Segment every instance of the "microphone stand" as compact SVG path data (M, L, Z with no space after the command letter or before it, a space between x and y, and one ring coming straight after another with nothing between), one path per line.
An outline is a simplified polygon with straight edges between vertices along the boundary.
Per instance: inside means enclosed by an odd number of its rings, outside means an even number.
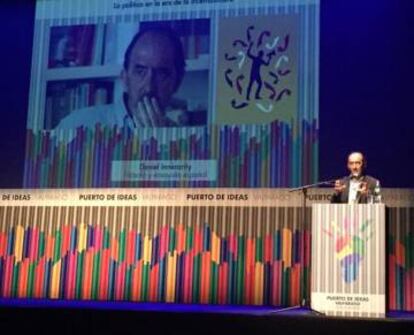
M335 179L333 180L321 181L316 183L305 185L298 187L290 189L289 192L293 192L302 191L303 196L302 201L302 209L305 210L306 208L307 193L308 189L325 185L331 185L335 183ZM306 224L305 216L305 212L303 212L303 214L302 223Z
M306 226L306 222L307 194L309 189L312 188L321 186L326 185L331 185L335 183L335 179L331 180L328 180L306 185L302 185L302 186L290 189L289 192L302 192L302 215L301 219L304 230ZM302 275L302 285L304 292L302 302L298 305L292 306L280 309L272 312L273 313L278 313L296 309L304 307L309 309L313 313L320 315L324 315L323 313L313 310L310 306L310 301L306 298L305 294L306 290L305 288L307 284L306 280L304 275ZM302 243L303 245L302 258L304 261L304 256L306 255L306 251L305 234L303 234ZM311 273L311 271L308 272Z

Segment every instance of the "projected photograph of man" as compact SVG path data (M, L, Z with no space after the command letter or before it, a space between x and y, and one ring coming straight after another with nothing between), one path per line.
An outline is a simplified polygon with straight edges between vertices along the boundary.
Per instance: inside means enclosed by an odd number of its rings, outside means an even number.
M66 67L71 69L60 69L79 73L79 79L51 81L47 82L45 124L45 129L72 129L80 127L93 128L97 125L122 128L199 126L207 124L209 61L209 20L182 20L176 21L141 22L137 31L132 35L123 54L121 70L111 63L119 63L122 59L111 59L111 54L121 53L115 49L121 47L120 36L128 26L116 25L104 25L104 38L98 36L99 26L92 27L92 37L87 39L91 42L91 51L85 50L88 41L79 41L71 30L66 30L66 36L56 29L55 34L60 35L60 39L51 37L51 49L56 51L49 54L49 68ZM103 40L102 55L94 55L99 44L96 39ZM91 78L85 78L86 67L93 68ZM84 33L89 31L88 26L78 27L77 32L81 27ZM85 35L80 32L80 39L86 39ZM118 75L109 73L117 70ZM62 38L66 45L62 46Z

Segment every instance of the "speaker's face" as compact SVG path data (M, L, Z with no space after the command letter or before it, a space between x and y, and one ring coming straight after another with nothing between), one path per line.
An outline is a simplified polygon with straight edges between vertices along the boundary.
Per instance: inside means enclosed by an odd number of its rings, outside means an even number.
M349 154L347 166L349 168L348 169L352 175L358 176L362 174L362 172L364 164L364 159L361 153L354 153L350 155Z
M175 66L175 60L174 47L170 39L162 34L149 32L141 37L136 43L131 52L128 68L122 72L122 77L129 100L128 102L130 110L134 111L137 107L139 103L143 103L146 96L150 101L154 99L162 114L164 112L177 88L178 75Z

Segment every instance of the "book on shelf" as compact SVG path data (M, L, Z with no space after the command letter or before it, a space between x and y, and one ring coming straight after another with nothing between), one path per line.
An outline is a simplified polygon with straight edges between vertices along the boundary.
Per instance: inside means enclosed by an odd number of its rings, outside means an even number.
M95 30L95 32L93 50L93 54L92 65L102 65L103 63L104 42L105 40L105 27L107 27L103 24L96 25Z
M114 83L111 81L72 81L53 82L48 84L47 91L44 124L45 129L52 129L56 127L61 120L72 112L83 108L111 103L113 100L113 95Z
M105 24L99 24L97 25L56 26L51 28L48 68L69 67L99 65L103 65L103 58L105 35Z

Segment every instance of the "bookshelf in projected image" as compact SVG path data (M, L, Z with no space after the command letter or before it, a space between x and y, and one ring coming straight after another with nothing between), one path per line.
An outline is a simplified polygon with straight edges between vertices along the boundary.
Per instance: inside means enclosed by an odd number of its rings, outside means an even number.
M125 50L139 27L136 22L126 24L108 24L56 27L50 28L50 37L49 56L44 75L46 85L45 106L41 110L45 111L43 124L45 129L53 129L66 116L73 111L87 107L112 103L122 95L123 89L120 77ZM208 108L209 74L210 57L209 52L209 20L202 20L201 28L194 32L191 26L195 21L172 21L171 25L178 33L182 42L186 60L186 74L176 97L185 101L187 114L192 115L200 114L205 120ZM193 117L195 121L201 117Z

